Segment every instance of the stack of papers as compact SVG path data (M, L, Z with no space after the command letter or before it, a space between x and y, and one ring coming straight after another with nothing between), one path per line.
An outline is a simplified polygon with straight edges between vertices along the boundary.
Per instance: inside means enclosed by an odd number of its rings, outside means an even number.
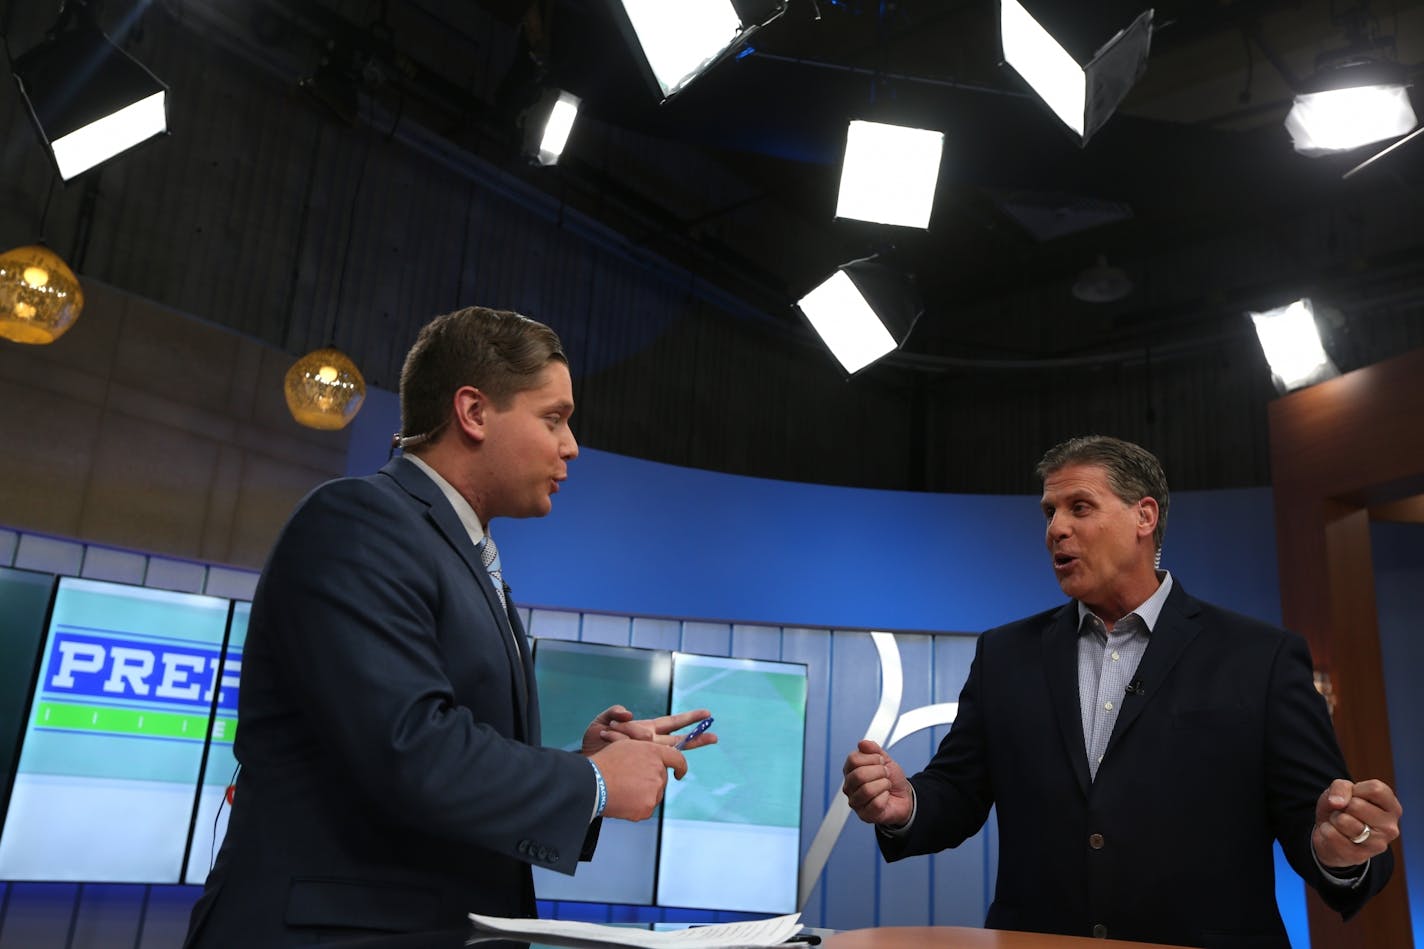
M470 913L474 925L476 941L487 938L500 938L556 945L580 947L609 946L635 947L639 949L766 949L784 942L800 930L799 913L769 919L698 926L680 930L658 932L612 925L583 922L495 917Z

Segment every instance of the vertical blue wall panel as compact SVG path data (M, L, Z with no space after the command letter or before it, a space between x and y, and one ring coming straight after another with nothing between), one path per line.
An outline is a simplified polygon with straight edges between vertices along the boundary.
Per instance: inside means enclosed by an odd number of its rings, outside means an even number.
M832 635L831 699L825 779L829 796L837 793L841 779L841 763L848 752L865 733L874 713L880 694L879 662L871 637L868 633L837 632ZM875 886L875 872L880 865L878 851L871 834L852 816L831 854L823 876L823 925L837 929L861 928L875 925L877 894Z
M988 873L985 851L987 838L993 819L992 813L985 829L958 847L932 856L932 902L929 920L934 925L978 926L982 924L992 895L993 879ZM957 702L973 658L976 638L967 636L943 636L934 638L933 647L934 702L938 703ZM939 726L929 731L930 755L949 732L949 726Z
M839 774L839 759L831 761L829 728L831 699L830 687L832 656L830 635L825 630L786 628L782 631L782 660L807 664L808 690L802 816L801 856L803 860L834 794L839 792L839 782L831 779ZM809 921L823 919L824 898L822 884L818 881L804 909Z
M552 610L532 609L530 619L525 632L531 637L577 641L580 637L580 618L579 614Z
M687 652L709 655L726 656L731 654L730 650L732 633L731 625L727 623L683 622L681 649Z
M742 658L777 660L781 657L781 639L779 627L737 624L732 627L731 655Z
M632 622L631 644L639 647L673 651L680 647L681 625L677 620L656 619L637 617Z
M580 637L582 641L614 645L630 645L632 621L627 617L597 614L587 614L583 616Z
M83 888L75 921L73 949L111 949L117 942L115 936L119 933L138 933L143 905L144 891L150 888L140 885L90 885Z
M881 864L878 875L878 902L875 925L903 925L903 920L928 920L931 910L931 888L932 864L930 860L912 858L892 864ZM930 636L903 634L896 636L903 683L903 692L898 713L933 704L934 699L933 640ZM923 731L910 735L885 750L912 774L928 760L932 752L930 734ZM846 832L860 835L874 841L875 831L854 817ZM842 753L849 752L853 746L847 746Z
M81 888L74 884L28 883L11 883L0 933L0 944L9 949L65 949L71 919L79 904ZM126 933L131 941L132 930ZM120 941L124 934L117 934Z

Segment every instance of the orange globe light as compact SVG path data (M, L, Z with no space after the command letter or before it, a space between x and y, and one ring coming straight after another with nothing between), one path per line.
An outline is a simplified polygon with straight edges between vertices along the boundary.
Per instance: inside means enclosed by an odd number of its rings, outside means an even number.
M293 417L300 425L323 430L338 430L346 426L357 413L364 399L366 388L363 377L351 359L335 348L322 348L301 357L287 372L284 382L285 399Z
M42 245L27 245L0 254L0 336L24 344L48 344L56 340L74 324L83 308L83 294L77 277L58 255Z

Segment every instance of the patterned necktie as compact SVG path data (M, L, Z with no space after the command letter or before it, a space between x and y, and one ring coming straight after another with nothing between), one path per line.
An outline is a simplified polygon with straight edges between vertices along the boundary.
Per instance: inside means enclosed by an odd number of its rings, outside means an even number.
M506 599L498 549L490 535L486 534L485 540L480 551L482 563L488 572L501 605L507 612L508 606Z

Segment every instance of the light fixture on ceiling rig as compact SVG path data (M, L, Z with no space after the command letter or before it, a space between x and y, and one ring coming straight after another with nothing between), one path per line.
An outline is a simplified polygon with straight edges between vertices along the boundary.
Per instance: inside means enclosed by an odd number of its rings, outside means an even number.
M745 24L732 0L609 0L615 11L615 18L632 45L640 51L645 74L664 102L675 96L697 78L736 53L754 34L782 15L788 5L784 2L775 3L757 23Z
M1065 4L1040 0L999 0L999 28L1003 61L1017 72L1046 106L1064 123L1082 146L1102 127L1146 68L1152 32L1153 9L1138 11L1124 27L1118 28L1113 4L1090 3Z
M923 310L923 302L912 278L879 255L844 263L829 277L801 299L797 306L848 375L853 375L904 345Z
M1296 152L1311 157L1322 157L1405 136L1419 124L1410 97L1410 70L1397 61L1395 37L1379 34L1367 3L1361 3L1335 16L1335 21L1345 32L1346 44L1317 54L1314 73L1301 83L1285 123Z
M1338 369L1324 350L1313 303L1310 298L1302 298L1282 307L1249 314L1271 371L1274 384L1282 394L1339 375Z
M167 131L167 88L154 74L109 39L98 27L99 0L81 0L61 7L60 17L41 43L16 58L12 64L13 74L34 125L63 180L68 181L122 153Z
M928 228L937 184L944 142L944 132L861 120L849 122L835 217L924 229Z

